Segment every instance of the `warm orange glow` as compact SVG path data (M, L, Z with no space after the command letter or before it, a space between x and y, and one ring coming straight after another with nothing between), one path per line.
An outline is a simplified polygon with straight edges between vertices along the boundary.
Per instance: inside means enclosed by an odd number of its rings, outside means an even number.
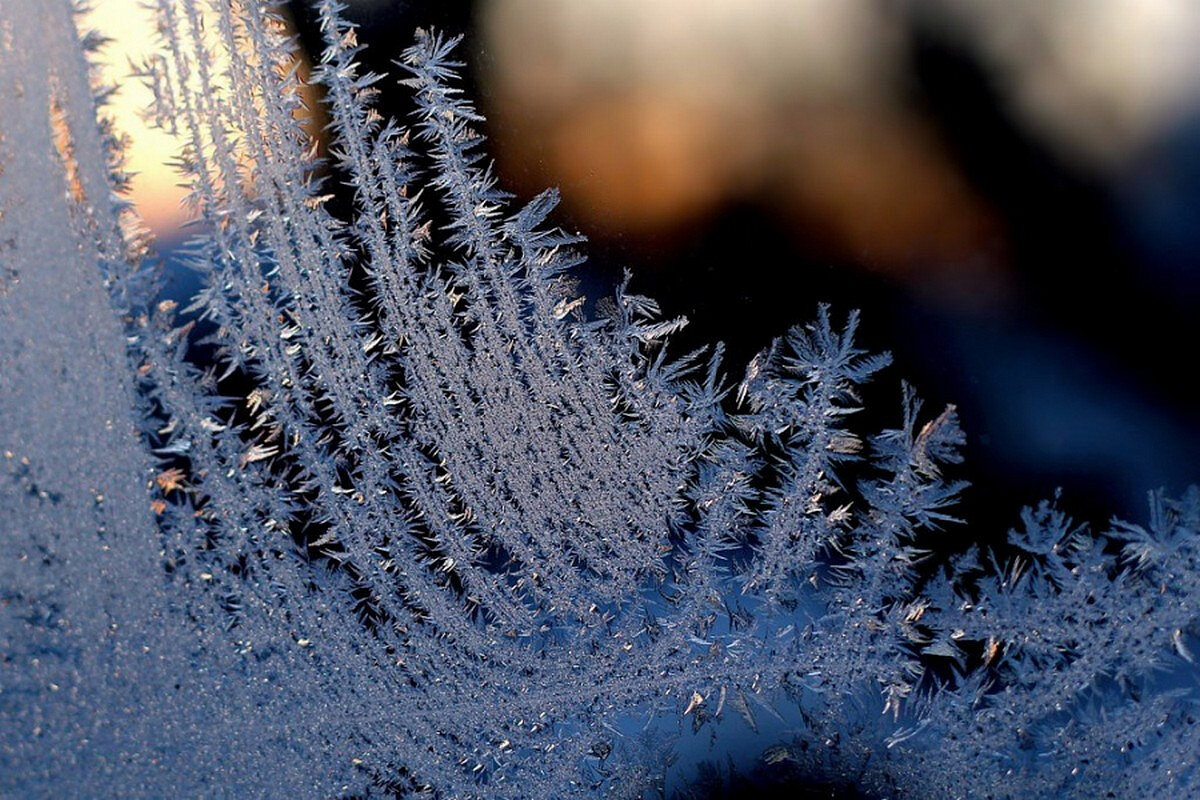
M75 154L75 143L56 88L51 96L48 110L53 144L64 171L69 195L74 203L81 204L85 201L85 193L79 174L78 164Z
M752 198L778 212L812 249L895 273L966 268L998 233L991 211L960 174L935 136L903 102L904 30L868 0L715 0L701 4L678 0L563 4L550 0L494 0L484 11L482 26L494 69L498 147L504 160L536 165L522 188L531 193L541 182L562 184L568 205L592 229L663 237L733 203Z
M592 232L635 234L662 241L701 225L724 208L748 204L775 211L808 251L908 279L937 275L964 287L1000 273L1004 260L1005 224L949 146L947 134L913 98L915 33L924 25L982 61L1003 106L1025 136L1086 173L1114 175L1200 107L1200 4L1191 0L946 0L918 13L871 0L613 0L565 3L560 0L485 0L480 17L495 148L511 182L528 195L546 184L562 185L565 207Z
M165 47L158 34L158 24L154 12L143 7L144 0L95 0L93 10L80 21L81 30L95 29L111 40L96 59L106 82L120 87L104 111L113 119L117 131L130 139L126 151L126 170L134 174L130 194L136 210L155 236L170 238L190 217L193 212L184 206L184 199L189 195L188 177L180 174L170 165L181 152L184 120L161 117L156 125L150 110L154 95L142 77L134 77L135 66L163 60ZM220 91L229 89L226 71L229 65L217 32L219 28L214 10L201 5L205 43L212 61L213 81ZM322 131L325 123L314 89L306 85L301 88L306 108L307 128L312 136ZM255 193L256 174L260 166L248 153L233 145L239 169L246 181L241 188L251 196ZM307 63L299 64L299 77L303 82L309 74ZM193 73L191 89L198 90ZM253 54L247 54L252 62L258 57ZM203 133L207 145L213 142Z
M180 205L186 189L178 185L181 178L165 163L177 154L178 146L173 137L148 125L143 118L143 111L151 102L152 94L139 80L130 78L130 63L140 63L156 50L155 26L151 13L142 7L142 0L95 0L93 10L80 21L81 29L96 29L112 40L100 54L105 80L120 86L106 110L112 117L117 130L130 138L126 151L126 169L135 174L131 187L131 199L147 226L158 236L169 236L181 226L187 216Z

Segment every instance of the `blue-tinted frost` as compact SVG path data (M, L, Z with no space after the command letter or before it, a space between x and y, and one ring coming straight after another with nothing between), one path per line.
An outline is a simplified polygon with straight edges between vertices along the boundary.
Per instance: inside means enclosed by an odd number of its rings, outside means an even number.
M550 191L517 209L497 186L473 126L481 118L455 85L454 40L421 32L398 66L419 110L409 126L381 119L370 107L376 76L357 71L357 43L336 2L316 3L327 47L314 77L324 88L336 176L354 191L350 220L334 216L301 115L290 44L267 7L255 2L157 0L163 50L143 72L158 94L157 118L177 129L200 231L189 260L205 284L188 309L152 301L153 283L109 196L122 181L65 2L0 1L0 582L0 794L23 797L330 796L434 792L443 797L546 797L655 794L667 768L663 734L788 729L768 760L833 783L901 797L1187 796L1195 793L1200 493L1151 499L1151 522L1091 534L1050 503L1025 512L1004 553L968 553L946 570L922 568L926 547L953 526L961 434L953 408L926 410L905 387L895 429L872 435L855 427L861 387L888 363L855 344L856 319L819 311L751 362L740 381L724 379L719 350L669 358L663 345L681 324L623 286L586 316L571 279L581 239L546 224L558 198Z

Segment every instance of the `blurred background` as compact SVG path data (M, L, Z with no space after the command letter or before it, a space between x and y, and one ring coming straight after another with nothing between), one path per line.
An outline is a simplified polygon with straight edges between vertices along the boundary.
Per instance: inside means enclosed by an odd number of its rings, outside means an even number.
M1062 488L1065 509L1099 524L1113 514L1142 520L1147 490L1162 487L1175 494L1200 478L1200 415L1191 384L1200 294L1200 4L1193 0L603 0L348 0L370 70L387 72L418 26L463 33L466 82L484 115L502 183L522 200L557 185L565 198L555 221L590 238L582 288L591 298L609 293L626 267L634 273L633 288L693 321L674 345L679 353L721 339L728 347L727 368L736 382L749 357L828 301L838 315L863 310L862 346L893 351L897 362L866 399L875 428L898 422L901 378L916 385L933 414L954 402L968 434L966 509L973 538L1002 534L1020 510ZM128 85L115 102L118 123L131 134L134 199L168 259L182 222L176 178L161 165L176 145L138 120L148 97ZM152 31L134 0L96 0L91 23L116 40L108 51L116 79L152 47ZM319 54L320 40L304 2L286 5L305 50ZM386 114L408 115L407 95L389 79L381 84Z

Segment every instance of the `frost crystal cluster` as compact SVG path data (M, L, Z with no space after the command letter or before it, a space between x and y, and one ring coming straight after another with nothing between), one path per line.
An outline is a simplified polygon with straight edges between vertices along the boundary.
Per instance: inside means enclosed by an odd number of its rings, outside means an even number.
M358 43L337 2L316 2L326 47L315 74L334 141L326 164L308 135L293 46L269 6L249 0L155 0L162 49L141 71L157 92L156 119L176 133L198 223L188 257L203 286L188 308L163 300L116 191L123 185L116 139L95 114L106 90L89 83L87 53L65 0L0 0L0 796L10 797L498 797L652 796L668 784L669 741L787 731L768 759L815 780L894 797L1196 796L1198 674L1192 664L1200 605L1200 492L1177 501L1154 495L1149 525L1115 522L1099 536L1073 524L1053 503L1026 511L1003 552L969 553L944 568L923 567L924 547L949 523L961 484L943 477L964 442L952 408L928 414L905 388L894 429L871 434L854 427L860 387L888 363L855 345L855 321L824 310L753 360L740 383L724 380L719 350L669 357L664 344L684 321L661 318L655 302L626 290L593 302L575 294L580 239L546 224L557 198L551 191L516 209L497 186L474 128L481 118L456 87L454 40L420 31L397 67L419 110L413 121L385 121L371 107L378 76L357 69Z

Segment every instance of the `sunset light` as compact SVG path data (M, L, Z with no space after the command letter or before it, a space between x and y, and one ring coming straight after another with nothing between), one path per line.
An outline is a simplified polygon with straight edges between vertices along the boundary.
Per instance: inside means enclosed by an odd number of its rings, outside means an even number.
M174 137L148 123L144 112L152 100L152 92L139 81L128 79L131 72L155 50L156 31L152 15L141 0L100 0L80 21L81 30L95 29L111 40L102 50L98 60L105 82L120 85L105 110L113 119L117 130L129 138L125 149L126 169L134 174L129 196L147 226L157 237L169 237L176 233L187 217L181 203L186 192L178 175L167 164L179 151Z

